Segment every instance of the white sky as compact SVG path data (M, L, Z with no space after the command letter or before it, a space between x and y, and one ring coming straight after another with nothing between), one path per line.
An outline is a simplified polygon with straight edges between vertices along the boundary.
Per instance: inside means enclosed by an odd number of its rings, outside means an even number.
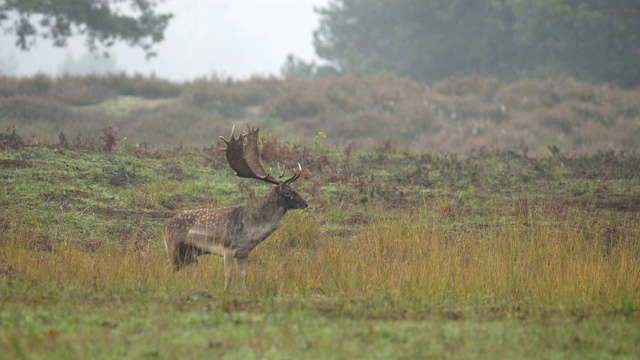
M142 51L122 45L115 45L110 51L115 57L118 69L130 73L155 74L160 77L175 80L190 80L196 77L216 75L241 79L256 75L277 75L288 54L292 54L306 61L317 60L312 41L312 32L318 28L318 17L312 8L327 5L330 0L168 0L160 5L160 12L172 12L174 16L165 32L165 40L153 48L159 55L147 61ZM54 73L70 52L76 59L87 51L81 39L73 39L67 48L54 48L47 40L39 38L34 48L25 53L14 46L15 37L0 33L0 56L15 59L18 75L29 75L38 72Z

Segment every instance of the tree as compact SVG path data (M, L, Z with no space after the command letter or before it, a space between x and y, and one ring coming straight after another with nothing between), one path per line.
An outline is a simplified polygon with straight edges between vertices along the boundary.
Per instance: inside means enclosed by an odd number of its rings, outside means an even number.
M105 51L116 42L124 42L133 47L140 47L149 59L157 54L151 48L164 39L164 31L172 15L156 13L157 0L59 0L55 1L45 0L0 0L0 26L4 28L5 32L16 36L16 46L23 50L28 50L34 45L37 37L51 40L54 46L65 47L69 37L79 34L86 38L86 45L91 52Z
M317 65L314 61L306 62L290 53L280 70L281 75L285 77L289 77L311 79L315 78L333 76L338 75L337 71L333 67L324 65Z
M582 80L597 82L614 82L626 87L636 86L640 85L640 0L511 0L511 6L515 16L518 20L515 30L516 38L519 43L530 48L539 71L564 73Z
M1 51L0 54L0 75L14 75L16 74L18 65L17 66L17 61L14 54L12 54L5 56Z
M436 81L450 76L483 75L509 80L524 76L541 76L566 74L582 80L597 82L615 82L624 86L640 86L640 0L446 0L407 0L400 2L389 0L332 0L326 7L317 9L320 16L320 26L313 35L317 54L341 72L367 72L390 71L422 81Z
M326 8L317 10L321 17L320 27L314 34L314 44L318 54L342 71L391 71L425 81L431 81L454 75L464 75L492 70L500 75L511 76L516 71L506 55L519 56L511 51L515 44L509 33L513 25L513 18L500 1L453 0L441 1L408 0L400 3L389 0L334 0Z
M58 65L57 70L58 74L82 75L93 74L114 74L119 72L115 56L103 57L94 55L96 54L86 53L82 54L78 59L74 58L72 54L68 53L64 61Z

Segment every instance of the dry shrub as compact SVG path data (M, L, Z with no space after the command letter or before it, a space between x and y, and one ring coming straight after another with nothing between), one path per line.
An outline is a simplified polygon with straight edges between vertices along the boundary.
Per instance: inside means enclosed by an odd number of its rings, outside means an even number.
M448 78L434 85L432 89L436 93L441 95L452 96L465 97L469 96L480 101L489 102L493 102L497 93L500 88L500 84L497 79L477 76L470 76L472 77L460 78Z
M225 91L225 85L220 83L210 82L204 79L200 79L189 85L181 99L185 106L194 106L197 108L208 111L213 111L225 117L239 117L244 116L244 108L237 103L229 92Z
M277 136L267 131L261 129L260 139L259 139L262 157L265 162L287 162L293 164L300 159L301 155L292 149L289 144L279 141Z
M119 138L119 134L118 130L111 127L106 128L102 129L102 134L99 139L102 140L104 144L103 150L107 152L112 152L116 149Z
M28 123L42 120L51 123L60 123L74 119L73 113L69 109L55 101L47 99L21 95L8 98L0 98L0 110L3 120L14 121L22 123Z
M327 77L311 80L295 78L282 79L257 77L246 80L203 78L184 84L176 84L153 77L118 75L102 76L63 76L54 80L42 75L21 79L0 76L0 115L11 123L20 123L20 131L43 141L54 142L61 131L68 135L79 133L97 139L104 126L118 126L133 144L147 143L153 148L172 145L182 140L187 147L211 145L235 123L259 123L282 138L313 147L316 135L320 132L328 134L322 145L327 149L337 149L352 140L359 151L372 151L384 141L390 140L401 150L419 151L464 152L488 146L499 146L510 150L527 148L531 155L546 154L547 145L555 145L569 152L594 152L599 149L638 150L637 136L640 126L640 92L603 85L596 86L565 78L542 79L524 79L502 86L497 80L479 77L453 78L432 85L431 90L423 84L389 74L366 76ZM145 101L134 96L156 97L173 96L180 94L179 98ZM117 102L102 103L103 99L116 95L132 95ZM291 157L273 145L274 156ZM67 105L98 105L73 108Z
M466 121L472 119L483 120L487 120L499 123L509 120L509 114L506 109L502 104L481 102L472 95L460 97L435 97L430 100L437 108L441 114L453 121Z
M377 106L377 100L384 101L387 96L378 96L370 85L366 83L367 80L354 77L344 77L340 78L322 78L314 80L295 78L286 79L281 93L270 101L266 103L262 110L264 116L280 118L284 120L293 120L301 118L340 116L349 113L353 113ZM393 98L389 96L389 101Z
M564 133L566 135L572 134L575 126L580 124L580 120L575 113L570 105L563 104L562 105L551 109L543 108L538 109L533 112L533 116L537 123L541 124L556 131Z
M34 97L46 97L53 86L54 80L47 75L39 73L33 76L29 77L22 78L18 86L18 93L25 96Z
M236 81L232 79L222 79L214 77L212 78L201 78L185 85L185 89L182 98L182 102L188 106L194 106L207 111L214 111L225 117L239 117L244 116L246 112L245 107L258 105L264 102L268 98L277 93L280 84L280 80L273 78L263 78L255 77L247 81Z
M116 95L115 89L110 89L102 77L94 75L78 76L64 75L55 81L52 91L52 96L56 99L62 102L70 105L79 106L93 105L98 104Z
M7 128L5 132L0 132L0 150L4 150L11 149L16 150L22 148L25 144L23 137L18 134L15 125Z
M334 78L330 77L311 80L294 78L286 79L281 93L263 106L261 113L266 117L274 117L287 120L293 130L298 134L314 137L319 131L334 135L338 141L347 141L353 139L385 139L392 129L399 132L398 138L405 140L414 136L416 124L421 131L430 128L432 122L431 111L425 106L424 87L410 80L396 77L388 73L369 77L349 76Z
M576 103L569 103L574 113L584 122L592 121L600 124L608 126L617 120L618 114L616 110L611 105L607 104L595 105L597 104L578 102Z
M148 76L137 74L131 77L122 72L120 75L112 74L102 77L100 81L104 83L106 87L116 92L121 95L136 96L149 99L162 98L169 98L179 96L182 90L180 85L167 80L158 78L154 75Z
M263 104L268 99L275 96L279 93L282 86L282 82L279 78L272 77L253 77L246 81L234 81L231 86L232 92L232 96L235 102L244 106L255 106Z
M207 112L197 107L188 106L178 101L160 105L152 109L131 114L125 116L123 122L126 126L126 133L130 143L135 144L148 143L154 145L172 146L181 141L185 141L187 146L205 146L219 141L217 136L228 133L233 123L227 122L218 114ZM121 124L121 129L125 131Z
M593 106L598 106L603 105L610 100L606 98L613 93L623 92L629 92L622 90L616 90L606 85L593 85L576 81L570 78L551 78L546 80L534 79L524 79L505 86L500 93L500 97L509 108L524 110L531 110L543 107L551 108L561 103L575 103L590 104ZM618 97L615 94L613 98Z
M560 101L560 97L553 81L551 80L523 79L507 85L500 91L499 99L510 109L525 111L529 111L541 108L549 108L557 105Z
M615 108L619 115L627 119L638 118L640 115L640 91L636 90L625 90L617 88L605 86L600 86L600 95L602 102L608 104L614 108Z
M299 118L313 118L324 113L325 109L321 100L320 100L302 94L298 96L283 96L271 103L272 108L266 114L270 117L276 117L286 121L295 120Z
M19 95L19 88L20 80L15 77L4 75L0 75L0 98L7 97L15 96Z

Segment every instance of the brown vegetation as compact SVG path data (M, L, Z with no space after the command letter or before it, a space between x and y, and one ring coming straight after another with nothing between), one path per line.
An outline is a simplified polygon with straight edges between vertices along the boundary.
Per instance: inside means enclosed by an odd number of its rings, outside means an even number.
M117 127L130 144L145 144L153 149L169 147L181 142L188 147L204 147L231 125L251 122L267 128L290 145L313 142L319 132L326 134L326 139L320 139L324 147L338 149L350 144L360 151L372 151L386 142L400 149L418 152L432 151L459 153L486 148L511 150L525 154L548 154L547 147L554 146L564 153L593 153L599 150L638 150L640 131L640 91L622 89L608 85L592 85L569 79L524 79L506 85L494 79L478 77L452 78L429 86L392 75L330 77L311 80L295 78L253 78L243 81L213 77L197 79L182 85L151 77L121 75L103 76L64 76L57 78L40 75L24 78L0 77L0 126L14 126L29 141L55 143L60 133L95 142L105 127Z

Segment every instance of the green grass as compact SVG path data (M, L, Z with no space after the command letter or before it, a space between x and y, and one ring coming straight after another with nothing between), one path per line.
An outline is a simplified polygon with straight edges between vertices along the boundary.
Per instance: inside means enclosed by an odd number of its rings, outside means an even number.
M96 105L82 107L85 110L101 111L112 116L125 116L133 111L152 110L158 106L167 104L167 99L145 99L133 96L119 96L114 98L108 99Z
M578 318L553 315L523 320L509 316L485 317L474 312L436 310L418 320L378 319L328 315L317 309L323 306L359 306L346 303L327 303L313 299L239 299L234 297L216 298L203 294L171 298L164 296L149 296L142 299L102 298L87 299L83 305L70 305L61 300L58 305L41 304L31 309L4 307L0 318L8 329L3 337L3 353L11 358L49 358L53 359L98 358L201 358L216 357L244 359L249 358L374 358L378 359L435 357L442 358L581 358L594 359L614 357L631 358L638 356L638 325L617 317L597 318ZM251 311L236 309L238 303L259 303ZM292 306L290 303L305 303L306 307Z
M391 151L376 154L356 153L349 159L327 151L305 160L309 172L295 185L311 204L308 209L287 214L285 225L250 254L249 292L242 292L234 280L229 293L222 293L222 259L210 256L176 274L171 270L162 243L162 225L178 210L255 202L268 188L233 176L220 154L195 150L146 153L129 144L109 154L79 148L34 146L0 152L0 358L228 358L637 358L640 354L640 221L640 158L633 154L599 153L592 156L528 158L510 153L463 155L414 154Z

